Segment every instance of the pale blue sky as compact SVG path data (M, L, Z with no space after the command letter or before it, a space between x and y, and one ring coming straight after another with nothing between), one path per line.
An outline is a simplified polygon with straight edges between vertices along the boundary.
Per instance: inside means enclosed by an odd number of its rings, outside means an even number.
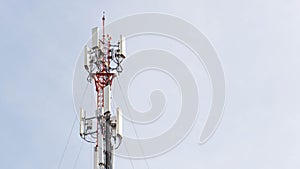
M0 125L2 132L0 143L1 168L14 169L56 169L74 119L74 113L72 93L72 77L77 57L82 47L89 37L91 28L100 23L101 11L106 10L108 21L113 21L121 17L142 12L160 12L174 15L184 19L194 25L205 34L215 47L219 55L225 73L227 96L226 107L222 123L213 138L207 143L201 146L197 145L199 130L192 131L190 135L180 146L166 154L148 161L151 169L162 168L184 168L182 167L213 169L225 168L232 169L264 169L268 168L277 169L298 169L300 165L299 159L300 155L300 112L299 104L300 84L299 76L300 54L299 48L300 42L300 2L295 0L242 0L217 1L219 0L153 1L130 0L126 1L69 1L43 1L33 0L29 1L3 0L0 3L0 46L1 52L0 73L1 77L0 98L0 110L2 118ZM74 163L81 141L78 136L78 126L77 123L61 169L73 168ZM77 168L90 167L90 145L85 143ZM118 168L131 168L128 160L118 159ZM135 161L136 168L145 168L143 161ZM202 124L196 124L195 128L199 128Z

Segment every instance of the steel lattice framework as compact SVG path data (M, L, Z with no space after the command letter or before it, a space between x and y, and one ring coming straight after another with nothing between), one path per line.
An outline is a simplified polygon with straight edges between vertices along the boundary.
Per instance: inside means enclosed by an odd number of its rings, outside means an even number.
M102 39L99 38L99 27L92 28L92 35L91 48L87 45L85 46L84 55L84 67L88 73L87 80L91 85L94 81L95 88L97 95L96 99L97 101L97 105L95 111L95 116L91 117L86 117L86 111L81 108L80 113L80 136L88 142L95 144L94 153L94 169L113 169L113 153L115 149L119 147L122 139L122 122L120 109L115 110L115 115L111 108L111 86L115 77L122 72L121 62L125 59L125 39L122 35L116 45L111 44L111 35L105 35L105 17L103 14L102 21ZM96 122L96 128L92 124Z

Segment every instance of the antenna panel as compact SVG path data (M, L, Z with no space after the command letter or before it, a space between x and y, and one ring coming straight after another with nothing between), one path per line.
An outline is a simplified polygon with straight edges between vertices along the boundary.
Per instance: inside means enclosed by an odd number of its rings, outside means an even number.
M84 66L87 71L89 71L90 61L91 59L90 58L89 49L87 45L85 45L84 50Z
M118 106L117 111L117 115L116 113L117 119L117 124L118 122L117 127L117 134L121 136L122 138L123 133L122 128L123 124L122 113L120 108Z
M104 113L110 112L111 108L111 98L110 85L106 85L108 86L104 87Z
M100 28L96 27L92 29L92 46L93 50L94 48L98 48L99 46L99 29Z
M84 126L85 116L85 112L82 107L81 109L80 107L80 136L83 136L84 132L85 124Z
M126 46L125 37L122 35L120 35L120 52L122 57L125 58L126 54Z

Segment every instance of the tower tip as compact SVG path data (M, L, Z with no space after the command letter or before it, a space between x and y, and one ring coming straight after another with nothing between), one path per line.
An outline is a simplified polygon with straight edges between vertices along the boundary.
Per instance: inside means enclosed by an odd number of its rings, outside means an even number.
M102 18L102 20L105 20L105 11L103 11Z

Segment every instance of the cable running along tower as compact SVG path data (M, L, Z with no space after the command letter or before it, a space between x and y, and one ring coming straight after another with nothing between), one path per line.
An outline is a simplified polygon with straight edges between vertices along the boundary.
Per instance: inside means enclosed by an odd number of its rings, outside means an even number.
M112 83L115 77L122 72L121 62L125 59L125 38L121 35L117 44L111 44L111 35L105 35L105 17L103 13L102 22L102 38L99 37L99 27L92 28L92 40L90 46L86 45L84 48L84 67L88 73L87 80L90 84L94 83L97 95L96 97L97 103L95 109L95 115L91 117L86 117L86 111L82 108L80 108L80 134L81 138L90 143L95 144L94 151L94 169L113 169L114 151L120 146L122 139L122 126L121 111L118 107L116 110L112 110L111 105L111 89Z

